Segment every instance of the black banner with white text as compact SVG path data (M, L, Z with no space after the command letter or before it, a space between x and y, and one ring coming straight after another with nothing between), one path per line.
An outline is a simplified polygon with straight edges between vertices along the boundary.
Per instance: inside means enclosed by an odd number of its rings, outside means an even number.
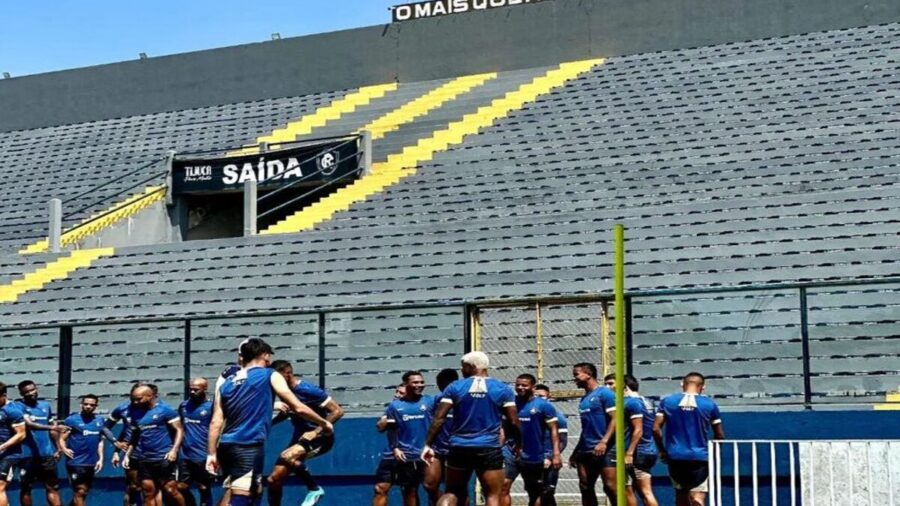
M242 190L246 181L255 180L260 190L274 189L292 183L298 186L316 186L346 176L359 168L359 151L356 141L341 140L336 142L234 157L210 159L174 159L172 177L173 193L221 192Z

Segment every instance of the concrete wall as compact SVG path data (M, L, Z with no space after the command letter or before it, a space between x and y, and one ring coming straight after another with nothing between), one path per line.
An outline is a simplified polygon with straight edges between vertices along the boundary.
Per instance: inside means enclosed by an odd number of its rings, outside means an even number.
M900 2L889 0L553 0L542 3L295 38L0 80L0 132L261 99L298 95L392 81L410 82L479 72L525 68L590 57L623 55L900 21Z

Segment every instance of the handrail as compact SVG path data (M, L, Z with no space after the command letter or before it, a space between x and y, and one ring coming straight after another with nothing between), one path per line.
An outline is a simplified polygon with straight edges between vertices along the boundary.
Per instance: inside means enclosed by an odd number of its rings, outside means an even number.
M281 209L313 194L325 188L333 185L349 177L350 176L357 175L365 169L363 167L359 167L335 179L330 180L308 192L305 193L279 205L265 212L258 215L256 219L259 219L269 215Z
M289 146L303 144L312 144L323 141L342 139L353 137L358 137L358 135L344 135L338 136L317 137L313 139L305 139L299 140L278 142L268 144L269 147L276 146ZM228 146L199 151L177 152L179 157L199 155L233 151L237 150L250 149L259 146L252 144L234 147L233 145ZM245 155L235 155L235 157L240 156L247 156Z
M69 213L63 216L63 219L68 219L90 209L98 204L100 204L116 197L156 179L168 175L168 170L163 172L157 173L150 177L140 181L133 185L120 190L114 194L105 196L101 199L93 202L75 211ZM94 221L92 219L88 221Z
M153 165L154 164L165 160L167 158L164 157L159 159L155 159L139 167L128 173L112 179L74 196L66 198L61 202L67 203L93 193L97 191L97 190L122 179L129 177ZM71 213L63 217L64 218L76 213Z
M286 185L284 185L256 199L258 203L291 187L315 175L322 173L324 169L321 168L316 171L308 174L297 179ZM298 163L302 166L305 163L312 161L319 157L323 152L338 149L349 144L355 140L354 138L353 140L349 140L336 146L333 146L321 151L310 157ZM339 165L343 161L353 157L359 158L359 152L347 157L339 158L335 163ZM265 181L260 181L260 183L264 183Z
M164 186L154 191L145 194L134 200L121 204L76 225L65 231L64 231L65 235L90 224L102 218L150 197L155 195L160 192L168 190Z

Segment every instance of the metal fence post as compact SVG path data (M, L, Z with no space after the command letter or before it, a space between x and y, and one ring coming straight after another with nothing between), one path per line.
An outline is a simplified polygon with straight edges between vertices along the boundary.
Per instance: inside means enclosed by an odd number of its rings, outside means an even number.
M805 409L812 409L812 393L811 380L809 339L808 310L807 289L800 286L799 291L800 305L801 331L802 359Z
M361 140L360 138L361 145L360 147L362 151L362 168L363 166L362 175L365 176L371 174L373 161L372 152L372 146L373 140L371 131L363 130L361 133Z
M257 234L257 181L250 179L245 182L244 187L244 237L252 236Z
M183 350L183 367L184 395L186 399L190 393L191 371L191 358L192 330L192 324L191 320L185 320L184 323Z
M59 330L59 345L58 350L59 362L59 366L57 388L57 413L64 418L70 413L70 405L72 370L73 340L73 330L71 326L62 326Z
M62 203L60 199L54 198L49 201L49 218L48 245L50 253L58 253L61 249Z
M326 378L326 315L323 311L318 314L318 341L319 383L320 388L325 389L326 385L325 376Z

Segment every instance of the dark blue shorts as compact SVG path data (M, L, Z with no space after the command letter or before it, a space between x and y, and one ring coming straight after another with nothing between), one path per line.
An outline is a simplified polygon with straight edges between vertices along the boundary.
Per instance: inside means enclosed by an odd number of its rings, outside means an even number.
M382 458L375 472L376 483L388 483L405 488L410 487L416 487L423 482L425 466L423 461L414 461L400 462L392 458Z
M83 486L91 487L95 476L95 468L92 466L75 466L67 465L66 468L70 484L73 488L79 486L85 485Z
M195 483L200 485L209 486L212 482L214 477L206 471L206 464L205 460L199 461L184 459L178 461L178 481L184 483Z
M5 482L12 481L14 470L20 467L22 459L22 457L18 455L6 456L0 459L0 481Z
M57 460L53 457L38 457L30 457L20 461L20 480L23 485L29 486L36 482L40 482L45 484L57 482Z
M264 457L264 445L241 445L225 443L219 445L217 452L217 459L224 478L224 487L251 492L261 485Z

